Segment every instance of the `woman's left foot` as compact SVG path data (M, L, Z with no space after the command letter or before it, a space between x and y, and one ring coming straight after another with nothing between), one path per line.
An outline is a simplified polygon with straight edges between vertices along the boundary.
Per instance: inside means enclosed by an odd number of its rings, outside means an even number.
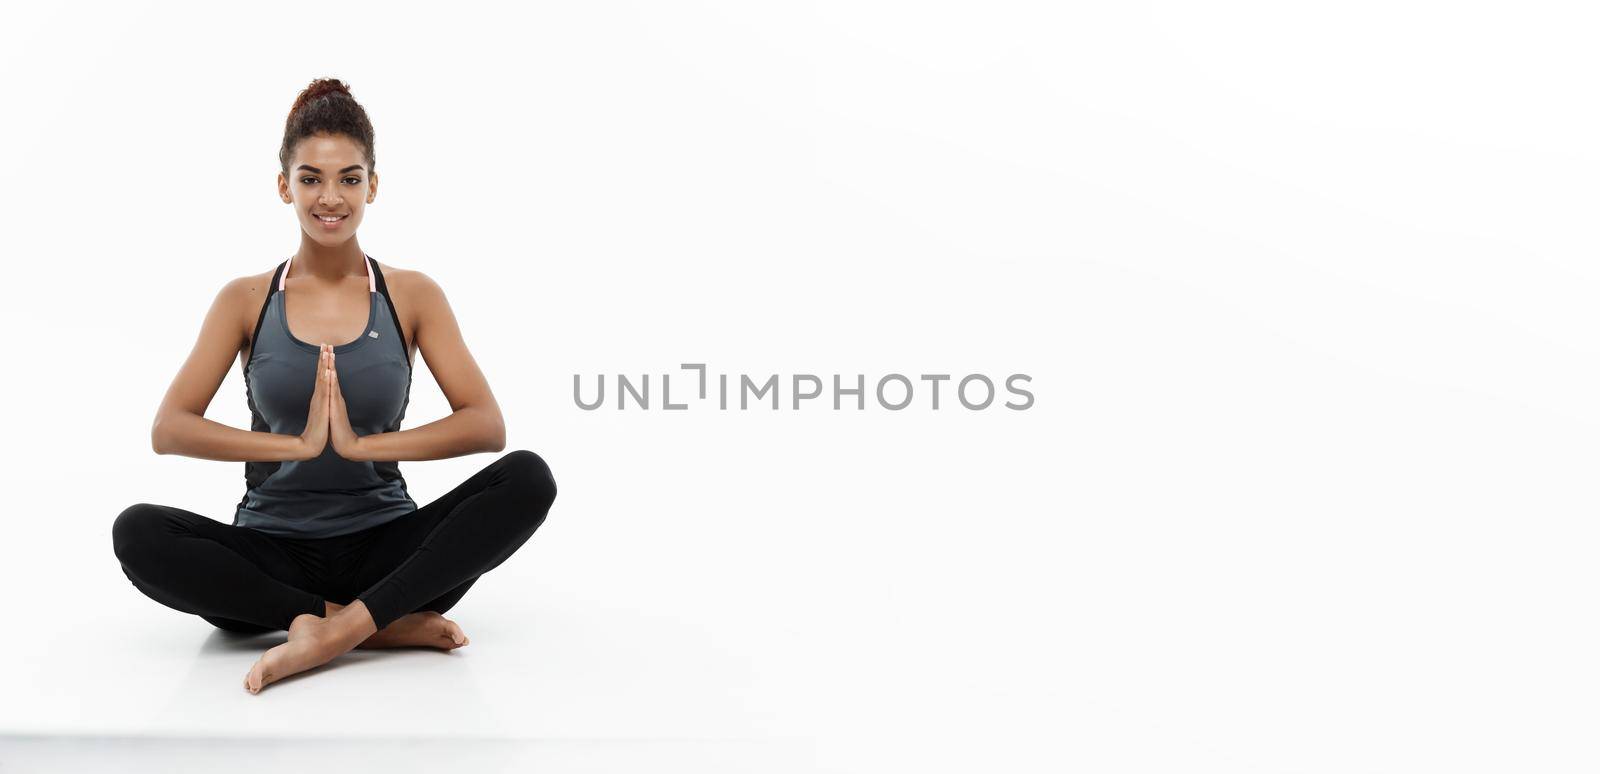
M436 612L428 611L419 611L400 617L356 646L362 649L375 649L405 647L432 647L448 651L470 644L470 640L458 624ZM288 630L288 638L292 640L304 634L304 630L314 622L326 619L311 615L302 615L295 618ZM326 602L328 617L332 617L345 607L340 603Z
M422 611L408 614L396 620L361 643L358 647L365 649L415 646L432 647L448 651L471 643L459 625L436 612Z

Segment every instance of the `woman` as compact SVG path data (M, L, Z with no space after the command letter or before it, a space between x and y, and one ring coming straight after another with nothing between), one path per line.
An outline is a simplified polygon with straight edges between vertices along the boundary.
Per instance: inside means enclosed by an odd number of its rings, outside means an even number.
M280 153L279 195L294 208L301 230L300 249L273 270L231 281L215 298L194 348L163 399L151 433L155 452L246 463L246 489L230 526L175 507L140 503L123 510L113 526L114 549L132 585L161 604L196 615L225 630L250 633L287 630L287 641L266 651L244 678L250 693L287 676L321 665L356 647L432 646L448 651L469 642L460 627L443 616L483 574L502 563L540 527L557 492L550 470L539 456L523 449L506 453L439 499L419 508L408 494L397 463L504 450L505 429L497 403L464 342L443 292L427 275L378 263L363 252L354 236L366 206L376 198L373 131L365 112L339 80L318 79L299 95L288 117ZM414 352L420 349L453 410L448 417L413 429L399 430L409 396ZM242 365L252 417L251 431L221 425L202 416L237 354Z

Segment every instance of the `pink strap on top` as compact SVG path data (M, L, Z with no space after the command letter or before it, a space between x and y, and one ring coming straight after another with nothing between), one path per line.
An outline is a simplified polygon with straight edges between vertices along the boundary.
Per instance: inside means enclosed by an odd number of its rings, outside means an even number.
M371 258L363 254L363 264L366 269L367 277L369 281L369 292L376 292L375 277L372 270ZM278 290L283 291L288 272L292 263L293 256L291 255L286 262L284 270L280 277Z

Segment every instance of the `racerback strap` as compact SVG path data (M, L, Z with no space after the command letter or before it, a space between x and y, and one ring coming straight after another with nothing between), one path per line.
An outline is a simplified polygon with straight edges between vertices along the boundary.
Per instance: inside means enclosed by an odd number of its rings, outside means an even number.
M253 357L271 300L273 293L280 289L282 284L282 278L286 273L289 261L287 260L278 265L269 286L269 291L264 299L258 315L258 319L251 338L249 350ZM244 373L248 375L249 360L243 366Z
M373 259L364 253L366 271L369 282L369 292L378 292L373 265ZM276 278L275 286L277 291L283 291L289 265L292 263L293 255L291 255L284 263Z
M376 261L367 256L370 266L370 272L376 291L382 295L386 303L396 332L399 337L402 351L405 355L408 367L412 366L411 360L412 356L407 342L404 330L400 323L396 307L386 285L382 271L377 265Z
M376 261L364 253L365 262L369 284L369 292L382 294L385 300L392 320L401 342L402 350L406 355L408 368L410 364L410 351L393 302ZM250 353L254 353L273 294L284 290L288 270L293 259L293 255L278 265L269 286L270 290L262 304L250 344ZM243 367L248 375L248 360Z

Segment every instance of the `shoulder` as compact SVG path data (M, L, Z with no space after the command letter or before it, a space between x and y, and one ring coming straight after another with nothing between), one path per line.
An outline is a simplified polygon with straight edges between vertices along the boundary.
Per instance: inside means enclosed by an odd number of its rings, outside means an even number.
M272 278L276 270L276 266L272 269L258 274L242 276L229 281L223 288L221 293L240 301L249 301L253 299L258 303L263 302L268 294Z
M421 310L436 308L445 303L443 290L435 280L422 271L395 267L381 262L377 262L390 293L395 297L396 304L408 306Z
M216 303L220 310L224 311L237 321L246 338L252 335L259 311L269 294L271 281L276 271L275 267L262 273L238 277L227 282L218 293Z
M426 331L436 330L453 320L453 315L442 289L430 276L421 271L394 267L379 261L378 265L397 311L407 340L420 343Z

